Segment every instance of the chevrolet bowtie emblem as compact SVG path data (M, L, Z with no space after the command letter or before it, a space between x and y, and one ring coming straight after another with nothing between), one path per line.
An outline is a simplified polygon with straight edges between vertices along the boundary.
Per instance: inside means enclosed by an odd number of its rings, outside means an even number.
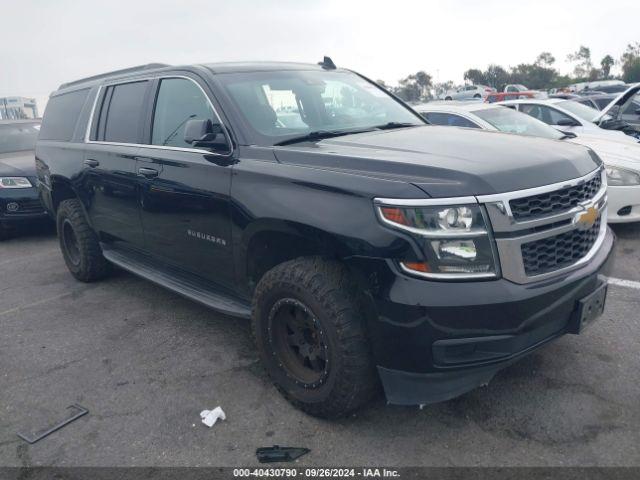
M598 218L599 213L597 207L591 206L583 213L578 214L575 222L581 230L586 230L592 228L596 222Z

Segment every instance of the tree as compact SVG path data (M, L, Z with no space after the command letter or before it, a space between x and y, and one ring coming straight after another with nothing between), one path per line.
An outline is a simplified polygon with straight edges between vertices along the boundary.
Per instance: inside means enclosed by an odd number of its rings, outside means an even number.
M407 102L416 102L429 100L431 98L432 80L432 76L423 71L420 71L415 74L412 74L403 79L399 80L400 86L394 89L394 93Z
M477 69L468 69L464 74L464 79L474 84L486 84L486 78L484 74L481 70Z
M484 73L484 77L487 85L497 89L497 90L501 90L506 84L510 83L511 77L509 73L501 66L491 64Z
M626 51L622 55L620 60L623 74L622 76L624 81L628 83L640 82L640 42L636 42L635 44L628 44Z
M534 65L542 67L549 67L554 64L556 60L554 56L549 52L543 52L538 55L538 56L535 62L534 61Z
M567 56L567 60L570 62L575 63L574 70L574 75L576 78L583 79L589 77L592 72L593 68L591 57L591 52L589 48L581 45L577 51Z
M607 54L605 57L603 57L600 63L601 65L601 72L602 78L607 79L610 77L611 68L615 64L615 60L612 56Z

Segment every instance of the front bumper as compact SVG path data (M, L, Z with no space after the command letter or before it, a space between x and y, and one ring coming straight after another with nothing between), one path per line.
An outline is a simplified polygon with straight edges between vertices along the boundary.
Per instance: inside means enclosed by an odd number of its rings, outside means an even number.
M47 218L48 214L45 209L40 199L37 188L36 187L21 189L2 189L0 192L0 224L7 226Z
M433 403L450 399L488 382L498 371L548 342L574 329L573 321L578 301L593 292L605 282L610 269L614 236L608 228L604 243L589 263L578 269L555 278L525 285L518 285L503 279L483 282L431 282L410 278L398 273L391 277L386 288L382 285L375 289L374 300L378 315L369 325L372 347L385 393L390 403L408 405Z
M609 186L607 190L608 196L608 223L619 223L640 221L640 186Z

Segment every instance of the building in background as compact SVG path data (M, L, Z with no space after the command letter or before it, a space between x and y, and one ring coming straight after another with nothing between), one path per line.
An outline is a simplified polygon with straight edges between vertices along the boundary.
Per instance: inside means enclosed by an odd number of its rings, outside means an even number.
M38 113L37 104L35 98L17 97L0 97L0 119L29 119L38 118Z

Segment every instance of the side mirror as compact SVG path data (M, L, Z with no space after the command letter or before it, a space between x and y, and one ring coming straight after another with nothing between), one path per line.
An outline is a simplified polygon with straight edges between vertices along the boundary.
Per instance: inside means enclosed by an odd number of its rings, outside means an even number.
M640 108L638 108L635 110L635 114L639 116L640 116Z
M215 124L209 119L193 119L186 122L184 133L184 140L185 142L194 146L201 146L205 147L213 143L217 135L222 132L221 125Z
M577 124L574 120L567 118L561 118L557 123L558 126L568 127L572 127L577 126Z

